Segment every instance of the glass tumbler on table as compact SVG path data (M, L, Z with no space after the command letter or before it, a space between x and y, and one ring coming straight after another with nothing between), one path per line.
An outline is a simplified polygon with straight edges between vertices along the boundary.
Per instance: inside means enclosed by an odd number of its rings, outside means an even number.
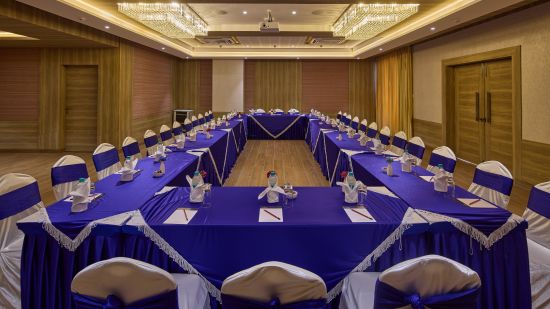
M366 206L367 190L362 188L358 190L358 201L357 206L360 207L364 207Z
M212 195L211 184L205 184L204 195L202 205L203 208L210 208L212 205Z

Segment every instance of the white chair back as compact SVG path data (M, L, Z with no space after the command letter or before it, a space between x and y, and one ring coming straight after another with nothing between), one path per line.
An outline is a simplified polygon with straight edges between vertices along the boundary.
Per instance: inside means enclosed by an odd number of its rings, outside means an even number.
M127 305L136 301L175 290L178 286L171 274L153 265L140 261L123 257L117 257L91 264L79 272L74 278L71 284L71 292L102 299L106 299L109 295L115 295Z
M199 124L199 122L196 116L193 115L191 118L192 123L194 128L198 128Z
M139 145L138 141L134 138L129 136L124 139L122 146L123 152L125 157L130 156L132 160L135 159L139 159L142 157L140 152Z
M528 222L527 237L550 250L550 181L548 182L540 183L533 187L531 191L527 207L523 214L523 218ZM550 265L550 258L548 262Z
M434 149L431 154L429 163L427 167L427 170L433 173L437 172L438 164L443 164L444 169L449 173L453 174L455 169L456 163L456 156L450 148L446 146L441 146Z
M277 107L274 111L277 113L284 113L284 111L282 109L278 108Z
M259 108L254 111L257 113L265 113L265 110L261 108Z
M422 161L425 149L425 145L423 141L420 137L417 136L410 138L407 145L407 149L410 155L411 155L416 158L416 165L420 166L420 165Z
M295 109L296 108L292 108L290 109L289 109L288 113L299 113L299 110Z
M55 197L57 201L65 198L73 191L80 178L84 178L88 181L89 177L85 161L81 158L73 155L65 155L58 160L53 166L51 171L52 189ZM63 167L69 167L64 169Z
M199 114L198 117L198 121L201 128L202 128L202 126L205 122L204 116L201 114Z
M390 129L388 126L384 126L380 131L379 134L379 138L383 145L390 145L391 130Z
M163 124L160 129L160 135L164 146L167 146L175 143L171 130L169 126Z
M17 221L29 216L44 206L41 200L37 182L33 177L24 174L10 173L0 177L0 206L3 214L0 218L0 270L0 287L0 308L21 308L20 273L20 265L24 235L16 226Z
M98 177L98 181L106 177L119 171L122 167L117 151L114 146L108 143L102 143L94 151L92 156Z
M151 155L155 153L157 144L158 144L158 138L153 130L147 130L144 135L144 141L146 149L148 155Z
M180 135L183 134L183 127L180 122L176 121L174 121L172 127L172 132L174 136L175 137Z
M370 138L375 138L378 133L378 127L376 122L372 122L368 127L367 132L367 136Z
M473 181L468 190L470 192L494 204L506 209L510 199L510 196L513 184L513 177L511 173L504 165L497 161L486 161L477 165Z
M368 124L368 123L367 119L363 119L360 124L359 129L361 131L365 133L367 132Z
M304 269L284 263L278 262L266 262L239 272L231 276L224 280L221 290L222 294L229 295L241 298L264 302L268 302L276 297L280 300L281 304L287 304L306 300L323 299L327 297L326 287L324 281L317 275Z
M406 147L407 141L407 136L405 132L401 131L399 131L394 135L390 149L390 151L398 155L402 155L403 154Z

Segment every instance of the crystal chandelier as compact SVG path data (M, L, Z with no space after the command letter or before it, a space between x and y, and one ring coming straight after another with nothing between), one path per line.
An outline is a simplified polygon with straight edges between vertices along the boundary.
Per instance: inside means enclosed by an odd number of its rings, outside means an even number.
M118 3L118 11L139 22L171 38L181 39L188 38L193 38L198 35L202 36L207 35L207 25L190 7L185 4L175 3Z
M365 40L371 38L395 25L413 15L417 13L419 4L352 4L346 11L333 25L333 32L335 36L342 36L350 40Z

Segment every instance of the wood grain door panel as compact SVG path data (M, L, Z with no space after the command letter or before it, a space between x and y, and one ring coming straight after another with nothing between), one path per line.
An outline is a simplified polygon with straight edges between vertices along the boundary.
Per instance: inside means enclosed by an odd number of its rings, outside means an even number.
M64 66L65 92L64 100L65 106L65 151L93 151L97 145L97 113L98 91L98 66Z

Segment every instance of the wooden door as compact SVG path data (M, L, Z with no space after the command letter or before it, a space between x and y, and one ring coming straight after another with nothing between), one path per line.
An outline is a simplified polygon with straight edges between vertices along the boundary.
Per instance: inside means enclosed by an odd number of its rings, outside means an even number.
M483 123L479 121L481 111L483 86L482 81L482 65L478 63L460 66L454 68L454 81L455 87L454 92L455 96L454 100L455 104L455 150L457 157L474 163L478 163L482 161L484 155L483 146Z
M485 126L485 160L496 160L502 163L509 169L513 170L513 140L512 111L513 107L512 76L512 66L511 59L504 59L485 63L485 112L483 117Z
M97 145L97 112L98 90L98 66L65 66L64 71L65 93L64 97L65 111L65 151L93 151Z

